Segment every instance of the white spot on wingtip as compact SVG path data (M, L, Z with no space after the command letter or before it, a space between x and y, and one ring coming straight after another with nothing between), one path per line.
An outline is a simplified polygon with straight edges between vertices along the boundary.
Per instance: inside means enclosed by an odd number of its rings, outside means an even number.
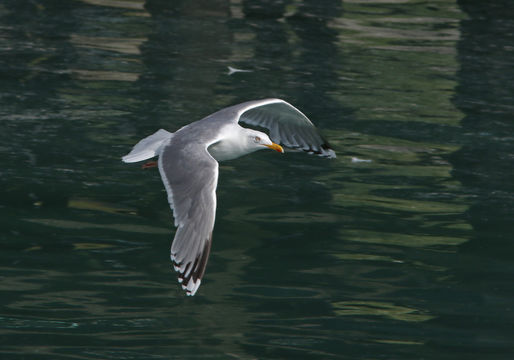
M198 279L195 283L191 278L187 285L182 284L182 289L185 290L186 290L186 295L190 296L194 296L199 287L201 283L201 279Z

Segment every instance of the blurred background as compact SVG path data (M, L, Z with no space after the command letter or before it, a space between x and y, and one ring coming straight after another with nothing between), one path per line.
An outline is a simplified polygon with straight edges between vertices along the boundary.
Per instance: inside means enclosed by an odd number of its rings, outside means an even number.
M209 1L123 0L1 0L0 13L0 359L514 359L514 98L514 8L510 1L324 0L216 0ZM194 298L184 296L168 257L174 232L172 216L158 172L119 161L138 140L161 128L173 131L230 104L277 96L300 108L319 128L339 155L331 160L295 153L261 152L221 164L217 216L210 260L202 285ZM246 71L231 73L229 67Z

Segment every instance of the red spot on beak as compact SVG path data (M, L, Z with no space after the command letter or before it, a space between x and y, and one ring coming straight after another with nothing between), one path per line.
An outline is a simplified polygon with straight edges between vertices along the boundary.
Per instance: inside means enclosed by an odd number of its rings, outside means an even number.
M264 145L267 147L281 153L284 153L284 149L279 145L275 143L270 144L272 145Z

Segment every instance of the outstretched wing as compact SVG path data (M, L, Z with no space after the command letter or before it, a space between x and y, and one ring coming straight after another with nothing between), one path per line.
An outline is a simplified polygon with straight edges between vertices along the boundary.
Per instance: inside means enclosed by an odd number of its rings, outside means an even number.
M300 111L290 104L280 99L265 99L247 102L237 105L233 109L238 113L237 121L251 125L268 128L271 140L292 149L296 149L326 157L336 157L335 153L331 148L327 141L321 136L316 128L310 120Z
M171 259L175 269L179 274L177 278L188 295L194 295L200 285L207 263L211 246L216 208L216 191L218 176L218 163L208 152L205 144L193 143L185 143L179 139L172 138L168 145L163 148L158 161L158 165L162 180L167 191L169 203L173 210L177 229L171 248Z

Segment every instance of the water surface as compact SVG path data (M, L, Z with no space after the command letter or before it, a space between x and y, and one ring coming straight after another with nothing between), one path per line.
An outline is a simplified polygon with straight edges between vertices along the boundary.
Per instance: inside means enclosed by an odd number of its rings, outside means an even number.
M513 51L514 15L507 1L485 2L387 0L383 1L176 1L40 0L29 2L6 0L0 6L0 174L1 252L0 353L2 359L331 359L510 359L514 355L513 226L514 194ZM264 97L280 97L294 104L312 119L330 141L339 156L332 161L294 153L259 152L221 165L214 243L204 280L195 298L187 297L178 285L169 260L169 247L173 235L172 218L158 172L120 163L120 158L141 138L162 127L171 131L226 106ZM229 75L228 66L249 71Z

